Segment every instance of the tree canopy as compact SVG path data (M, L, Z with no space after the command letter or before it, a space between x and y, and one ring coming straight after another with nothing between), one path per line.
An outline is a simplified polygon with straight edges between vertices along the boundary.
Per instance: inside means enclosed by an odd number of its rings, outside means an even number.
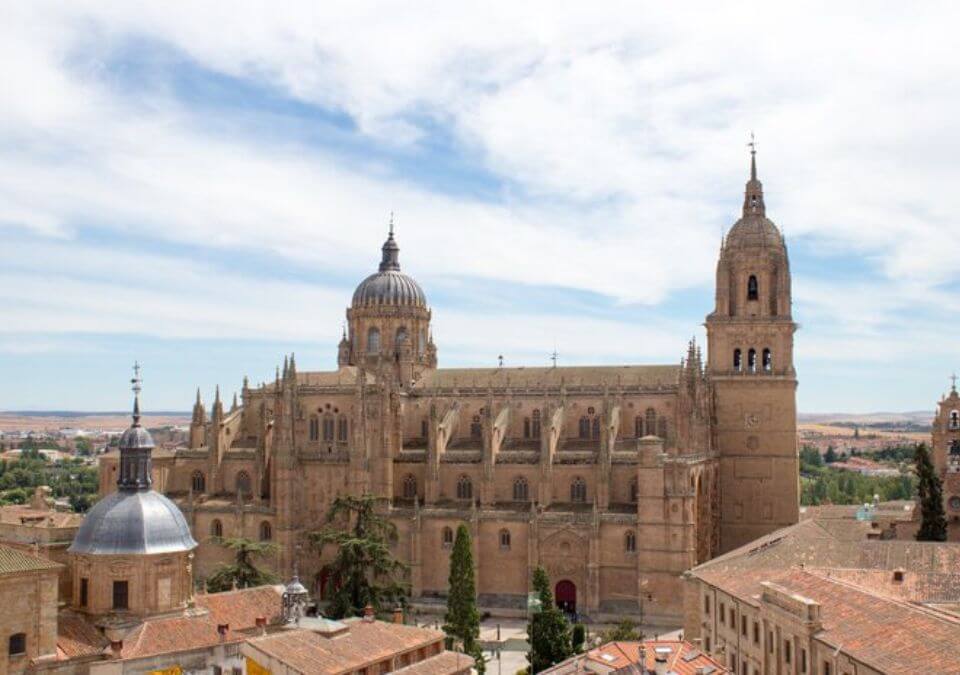
M254 562L255 557L275 555L278 549L276 545L270 542L262 542L240 537L235 538L213 538L220 544L234 553L234 562L227 564L221 564L215 572L206 580L207 592L220 592L229 590L235 587L240 588L247 588L277 583L278 579L272 572L258 568Z
M947 541L947 523L943 504L942 483L936 472L925 444L916 445L915 454L915 464L918 481L918 495L921 511L921 524L916 536L917 541Z

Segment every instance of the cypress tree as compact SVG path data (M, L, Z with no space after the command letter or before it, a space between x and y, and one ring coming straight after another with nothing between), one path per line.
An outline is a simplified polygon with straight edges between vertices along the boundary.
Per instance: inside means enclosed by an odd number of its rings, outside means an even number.
M921 443L916 446L915 453L915 467L918 479L918 494L921 511L921 524L916 536L917 541L947 541L947 523L943 505L942 484L936 472L925 444Z
M470 533L466 525L462 524L458 527L451 557L448 586L447 611L445 616L443 630L451 638L461 641L464 652L474 657L478 672L484 673L483 655L478 642L479 636L480 614L477 608L474 568Z
M530 648L527 657L530 664L530 672L535 674L564 660L573 655L570 626L564 614L555 606L548 576L542 567L537 567L533 573L532 584L541 604L540 610L531 615L528 625L528 637Z

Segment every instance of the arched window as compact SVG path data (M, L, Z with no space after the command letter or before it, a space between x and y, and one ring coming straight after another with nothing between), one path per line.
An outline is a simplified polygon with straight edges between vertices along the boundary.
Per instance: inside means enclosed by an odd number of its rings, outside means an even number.
M413 499L417 497L417 483L416 479L412 474L408 474L403 481L403 497L406 499Z
M755 373L757 368L757 360L756 362L757 355L755 349L751 348L748 352L748 371L751 373Z
M309 441L319 441L319 420L316 416L312 416L309 421Z
M270 523L266 521L262 521L259 527L259 535L260 541L270 541L272 538L272 528Z
M331 416L328 415L323 417L323 440L329 442L334 440L335 428L335 419Z
M503 528L499 533L499 542L501 550L509 550L511 546L511 536L509 530Z
M758 300L759 296L758 281L756 275L750 275L749 279L748 279L747 296L748 301L753 301Z
M470 500L473 498L472 485L470 478L464 475L461 475L458 480L457 485L457 499L464 500Z
M402 326L397 328L395 336L395 345L398 347L403 344L407 342L407 332L406 327Z
M960 428L960 411L954 410L950 412L950 429L956 429Z
M203 493L205 490L205 476L200 470L194 471L191 477L191 487L194 493Z
M211 524L210 532L212 537L223 537L223 529L222 522L218 519L214 519Z
M367 338L367 353L380 353L380 333L379 329L375 327L371 327L368 331Z
M531 436L531 423L530 418L524 418L523 423L523 437L528 440Z
M347 442L348 438L349 427L348 418L344 415L338 416L337 425L337 438L339 442Z
M8 646L8 654L11 656L22 655L26 653L26 637L25 633L18 633L10 635Z
M579 437L582 439L589 439L590 435L590 422L589 418L584 416L580 418L579 425Z
M630 530L625 533L624 540L624 549L626 553L636 553L637 548L636 535L633 530Z
M635 434L636 438L640 438L644 436L643 417L638 414L635 418Z
M762 366L763 372L770 373L772 370L772 354L770 348L764 348L762 354Z
M656 435L656 424L657 416L654 408L651 407L646 409L645 414L645 433L648 435Z
M529 501L529 487L526 478L522 477L518 477L514 480L513 487L513 501L524 502Z
M541 414L539 409L534 409L532 413L532 437L535 439L539 439L541 435Z
M472 438L478 439L482 437L482 427L481 420L480 416L473 416L470 427L470 434Z
M742 352L740 348L735 348L733 354L733 367L734 371L739 372L742 370Z
M639 495L638 481L636 477L631 479L629 486L629 503L637 503Z
M572 482L570 488L571 500L572 502L581 503L586 502L587 490L585 481L580 477L576 477Z
M245 471L241 471L236 474L235 482L236 492L242 496L249 496L251 493L251 483L249 474Z
M597 439L600 437L600 417L594 417L592 421L592 438Z
M454 541L454 535L453 530L449 527L444 527L442 533L442 546L445 548L452 548Z

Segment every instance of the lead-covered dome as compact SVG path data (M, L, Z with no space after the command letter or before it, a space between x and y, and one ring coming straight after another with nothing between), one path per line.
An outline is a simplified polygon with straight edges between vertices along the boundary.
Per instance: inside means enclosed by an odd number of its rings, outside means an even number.
M355 290L352 301L352 308L375 306L397 306L427 308L426 296L419 284L411 277L401 272L398 258L399 248L394 238L392 225L388 237L382 248L383 257L377 273L371 275L362 281Z
M86 515L69 549L68 553L104 555L173 553L189 551L197 547L183 514L170 499L154 491L128 491L120 490L100 500Z

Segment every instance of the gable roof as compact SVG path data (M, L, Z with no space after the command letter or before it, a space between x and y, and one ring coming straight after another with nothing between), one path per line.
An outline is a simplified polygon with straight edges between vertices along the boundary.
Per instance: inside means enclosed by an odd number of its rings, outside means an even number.
M10 546L0 545L0 575L12 575L26 572L41 571L57 571L64 566L43 557L32 555Z

